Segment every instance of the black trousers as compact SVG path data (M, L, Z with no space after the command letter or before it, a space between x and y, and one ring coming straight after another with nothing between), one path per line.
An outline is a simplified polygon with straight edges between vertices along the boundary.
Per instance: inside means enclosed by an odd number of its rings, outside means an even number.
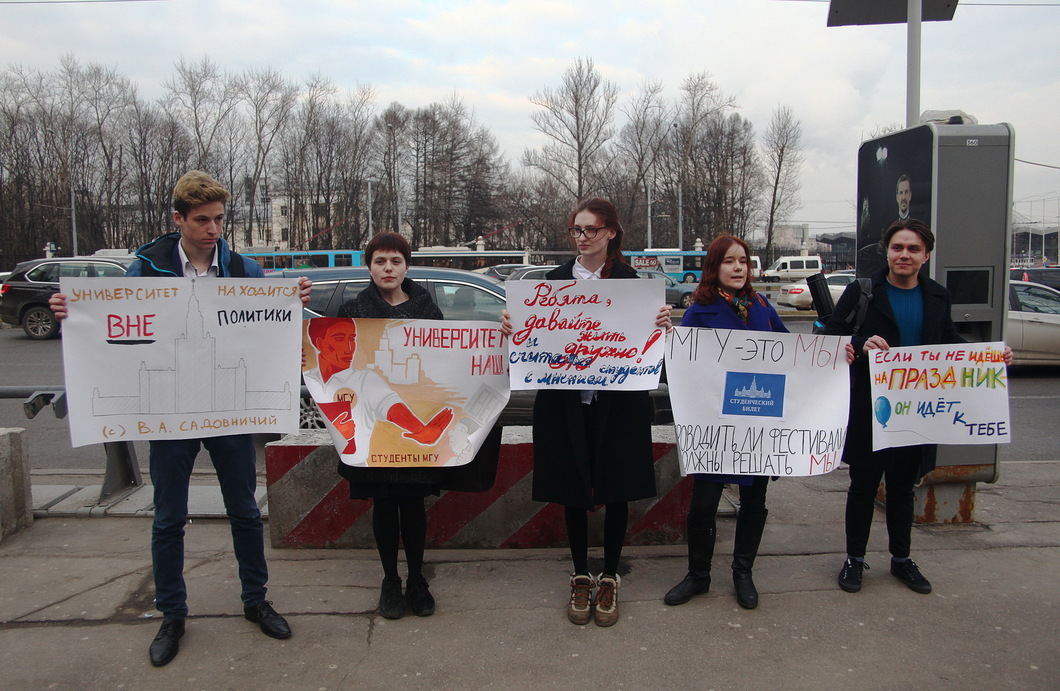
M922 452L918 446L894 450L894 461L890 470L858 464L849 467L850 479L846 507L846 538L848 555L862 559L865 555L874 513L874 503L881 480L886 482L886 522L889 540L889 551L894 558L907 558L910 553L914 503L914 486L918 478Z

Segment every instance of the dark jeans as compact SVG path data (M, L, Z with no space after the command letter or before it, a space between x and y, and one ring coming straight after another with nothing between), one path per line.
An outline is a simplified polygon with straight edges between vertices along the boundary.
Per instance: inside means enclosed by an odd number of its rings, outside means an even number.
M846 538L848 555L862 559L865 555L874 513L874 503L881 480L886 480L886 522L889 540L889 551L894 558L908 558L910 551L914 504L914 486L918 478L921 458L920 446L894 450L894 459L892 469L887 471L877 468L866 467L862 464L851 465L849 469L850 479L846 507Z
M150 442L150 474L154 489L154 518L152 534L152 552L156 593L156 606L166 619L184 618L187 614L187 592L183 575L184 555L184 531L188 510L188 490L191 473L201 444L209 453L216 472L229 519L242 589L241 598L245 605L264 601L268 576L264 550L263 525L254 495L256 483L256 453L251 435L228 436L187 440L162 440Z

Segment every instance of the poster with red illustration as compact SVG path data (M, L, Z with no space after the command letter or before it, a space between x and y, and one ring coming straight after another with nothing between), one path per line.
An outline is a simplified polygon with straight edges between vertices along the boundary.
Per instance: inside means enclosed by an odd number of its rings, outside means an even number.
M512 390L523 390L550 388L592 390L653 390L659 386L666 335L655 323L660 307L666 304L664 282L657 279L639 280L551 280L506 282L507 305L513 328L508 357Z
M324 318L306 320L303 329L303 380L320 410L342 462L355 467L438 467L463 465L471 461L507 403L510 394L504 356L505 340L497 322Z

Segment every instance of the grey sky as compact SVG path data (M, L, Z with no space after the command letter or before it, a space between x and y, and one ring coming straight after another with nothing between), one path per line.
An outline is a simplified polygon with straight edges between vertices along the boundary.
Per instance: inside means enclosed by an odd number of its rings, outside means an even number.
M296 80L319 71L343 90L371 84L381 107L395 100L413 109L456 94L496 136L514 167L525 147L543 143L531 127L529 94L557 84L575 57L592 57L599 71L622 87L620 103L630 99L644 80L662 81L669 97L676 97L683 78L706 70L762 133L776 104L789 104L802 122L805 153L801 210L790 220L811 223L811 233L854 229L857 149L863 139L882 126L905 122L905 25L826 28L827 3L762 0L656 0L652 2L539 0L387 1L166 0L161 2L76 4L0 4L0 64L55 70L62 54L104 64L133 79L145 97L157 96L180 56L195 60L204 55L231 72L270 65ZM922 109L962 109L985 123L1011 122L1016 130L1016 157L1060 167L1060 50L1060 7L999 7L960 2L953 22L923 24ZM1060 170L1016 163L1014 196L1017 212L1054 225L1060 212Z

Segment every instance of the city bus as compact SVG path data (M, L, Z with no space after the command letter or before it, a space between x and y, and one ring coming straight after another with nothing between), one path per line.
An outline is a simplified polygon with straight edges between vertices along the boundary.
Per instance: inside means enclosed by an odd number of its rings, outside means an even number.
M624 251L627 260L634 269L645 269L662 271L678 282L691 283L698 283L700 279L703 260L706 254L705 250L694 250L686 251L662 248L664 249L648 249L637 251ZM752 279L756 281L761 272L761 263L758 255L749 257Z
M695 283L699 281L705 251L699 250L684 251L670 248L655 248L636 251L622 251L627 260L633 268L639 270L644 269L662 271L678 282Z
M328 268L364 265L364 252L360 250L293 250L259 251L248 250L239 252L243 256L254 259L261 265L266 274L283 269L306 268ZM413 265L457 268L471 270L501 264L514 263L529 264L528 252L521 250L476 250L464 247L422 247L412 252Z

